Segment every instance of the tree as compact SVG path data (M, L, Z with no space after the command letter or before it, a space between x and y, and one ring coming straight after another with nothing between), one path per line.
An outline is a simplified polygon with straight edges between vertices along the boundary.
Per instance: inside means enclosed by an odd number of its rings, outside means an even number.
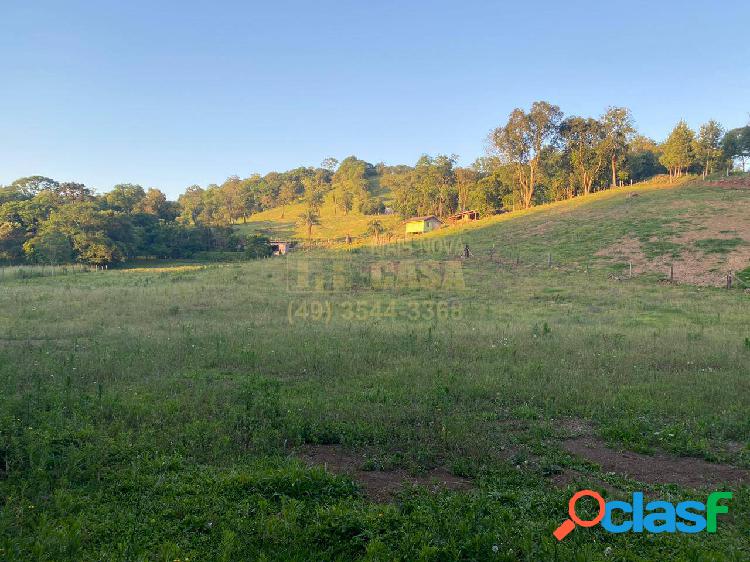
M636 136L631 140L625 159L625 166L627 170L629 178L634 181L641 181L667 171L659 162L662 151L655 141L644 136Z
M16 222L4 221L0 220L0 259L12 261L17 260L23 256L23 245L27 237L27 231L23 226Z
M309 239L312 233L312 228L315 226L320 225L320 219L318 214L313 208L309 208L299 216L299 223L307 229L307 235Z
M605 129L600 122L592 118L570 117L561 123L560 132L565 144L565 151L573 171L573 175L585 196L591 192L593 183L598 177L607 155Z
M314 177L308 177L303 181L305 189L305 197L308 207L317 211L319 211L325 199L325 193L321 188L318 180Z
M238 219L247 213L245 206L246 199L241 180L236 174L227 178L220 188L219 197L226 220L226 223L232 224L238 221Z
M682 119L675 127L664 144L663 151L660 161L669 171L670 177L670 183L674 177L680 177L695 161L695 134Z
M250 177L245 179L241 182L240 191L241 205L243 209L243 222L247 223L247 216L259 209L258 191L261 181L261 177L257 174L255 174Z
M326 157L321 163L321 168L322 168L332 173L335 171L339 164L339 162L336 158L332 157Z
M369 185L368 178L375 174L375 170L373 166L367 162L360 160L354 156L346 157L341 163L332 178L335 206L341 209L346 215L353 207L354 199L356 198L362 201L369 195Z
M548 202L570 199L580 193L586 178L581 178L581 174L577 174L573 166L573 160L570 149L559 150L549 149L542 161L541 174L543 178L543 194L538 193L536 198Z
M439 216L443 216L455 210L457 205L457 193L455 189L455 177L454 166L459 157L454 154L449 156L445 155L438 155L432 159L428 168L428 176L427 181L435 184L437 197L436 205L434 209L435 213Z
M110 192L105 195L105 199L107 203L111 208L130 214L136 210L146 195L142 186L135 184L117 184Z
M299 178L293 177L287 177L281 184L278 196L278 205L284 205L295 202L304 191L303 187Z
M60 184L56 181L48 177L36 175L17 179L9 187L16 189L24 197L31 198L43 191L51 191L57 188Z
M717 121L710 120L701 126L696 143L696 153L703 166L703 178L712 173L722 156L721 142L724 131L722 126Z
M338 207L345 212L343 213L346 215L353 209L354 195L349 191L342 191L337 197L335 201Z
M744 172L746 159L750 158L750 125L743 127L729 130L725 135L722 142L722 150L726 158L731 161L735 160L739 160L741 164L742 170Z
M28 240L23 246L24 252L29 260L36 263L56 265L70 262L73 257L73 247L66 235L55 229L48 229Z
M609 155L611 170L611 186L616 188L617 182L617 171L618 163L624 158L630 141L635 132L632 116L629 109L622 107L609 107L604 114L601 119L603 126L605 140L604 149Z
M386 231L381 221L376 219L369 222L366 234L374 236L376 243L378 243L381 235Z
M149 214L157 217L163 220L173 220L176 216L174 207L167 199L165 194L158 189L154 188L149 188L135 209L139 212Z
M484 177L479 179L469 192L468 203L469 208L479 211L482 215L491 214L503 207L502 198L512 192L510 185L503 180L503 172L499 169Z
M202 205L200 214L197 219L200 224L208 226L219 226L226 225L226 220L227 216L224 197L220 187L215 184L209 184L202 193Z
M529 114L518 108L512 111L506 124L494 130L490 136L491 143L504 163L511 164L515 169L518 187L523 208L529 208L533 202L543 149L555 142L558 134L558 127L563 115L559 107L544 101L533 102Z
M55 231L63 234L71 243L78 260L88 264L103 265L124 260L127 254L125 246L128 240L119 242L111 237L109 230L116 234L119 225L117 221L118 217L128 218L124 214L111 211L101 211L98 204L93 201L75 201L62 205L53 211L41 229L40 234ZM123 225L127 229L126 236L132 236L132 228L127 228L129 221Z
M247 258L252 259L256 259L270 256L273 252L269 238L255 234L245 238L244 243L244 253Z
M76 236L75 243L76 249L78 253L80 261L93 265L102 266L118 261L124 261L124 257L118 246L105 236L98 234Z
M359 209L362 214L367 215L372 215L381 214L385 212L385 205L382 199L368 195L366 198L360 202Z
M93 194L91 190L87 188L84 184L75 182L65 182L57 184L57 185L51 189L62 198L72 201L78 201L93 200Z
M399 214L404 217L416 215L421 203L419 193L416 184L416 174L413 168L409 166L402 165L385 168L380 182L382 186L388 188L393 195L394 199L392 205Z
M196 225L204 207L203 200L204 190L198 185L188 186L185 191L178 199L178 204L180 208L180 214L179 218L183 223Z
M474 189L479 178L479 174L476 170L469 168L455 168L455 181L457 190L458 204L458 210L461 211L467 210L470 194Z

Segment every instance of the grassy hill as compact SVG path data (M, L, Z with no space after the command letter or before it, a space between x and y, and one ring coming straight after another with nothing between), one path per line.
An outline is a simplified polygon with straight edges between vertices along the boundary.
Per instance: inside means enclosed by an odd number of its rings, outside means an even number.
M741 271L750 266L750 209L746 189L725 188L713 181L705 182L686 177L671 183L663 176L648 182L515 212L485 218L470 224L447 227L422 237L426 240L448 237L461 238L475 252L515 258L520 253L538 260L551 252L555 262L597 263L608 265L616 272L672 274L675 281L705 285L725 284L727 273ZM379 219L397 242L405 239L402 219L396 216L365 216L355 210L346 215L336 211L330 194L321 210L321 226L313 228L312 240L330 247L341 247L347 234L353 238L355 247L374 244L374 240L366 235L369 221ZM236 226L240 231L261 233L276 238L308 239L304 228L296 223L305 207L303 203L280 207L251 216L248 223ZM387 198L388 193L382 190L377 195Z
M0 559L109 560L667 560L741 560L750 558L750 377L750 294L709 285L727 269L746 265L750 191L694 182L678 186L649 184L488 219L464 228L445 229L406 243L318 249L252 262L67 273L44 277L0 278ZM705 501L708 491L731 490L730 514L713 534L607 534L602 528L578 529L559 544L551 533L566 517L570 495L585 487L617 500L643 490L649 499ZM678 282L690 272L701 277L682 284L660 282L673 261ZM456 258L466 243L473 257Z
M488 218L468 225L442 229L425 236L425 240L458 237L476 253L511 259L518 257L539 264L550 258L557 264L604 267L618 275L631 271L635 276L644 273L665 276L673 269L675 282L703 285L720 285L725 283L727 273L742 271L750 266L750 179L746 187L729 189L709 182L686 178L672 185L662 178L636 186L605 191L588 196Z
M387 230L398 231L401 220L397 215L365 215L355 209L346 214L334 206L333 197L329 192L320 211L321 225L314 227L311 238L312 241L330 244L341 243L348 235L354 238L364 237L370 221L378 219ZM303 202L283 206L252 215L246 223L236 225L241 232L263 234L274 238L308 240L306 229L298 223L298 218L307 207ZM390 200L390 191L375 184L371 189L373 195L382 198L387 204Z

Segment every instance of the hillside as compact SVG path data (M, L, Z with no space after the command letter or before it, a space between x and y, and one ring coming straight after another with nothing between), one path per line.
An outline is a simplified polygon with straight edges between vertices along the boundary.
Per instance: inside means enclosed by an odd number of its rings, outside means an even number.
M320 225L313 228L311 240L328 244L343 241L348 235L355 239L364 236L370 222L378 219L386 230L397 231L402 219L395 215L365 215L355 209L346 214L334 206L333 196L330 192L326 197L323 205L320 210ZM304 202L285 205L249 216L247 223L238 224L237 229L242 232L263 234L273 238L293 238L303 240L308 240L306 229L298 223L298 218L306 208ZM383 199L387 205L390 199L390 191L375 184L371 189L372 194Z
M520 257L540 264L551 255L554 263L590 267L607 267L617 276L632 270L633 275L647 273L666 276L673 267L674 281L700 285L723 285L728 273L742 271L750 266L750 182L745 180L737 185L694 179L672 184L659 180L636 186L597 193L589 196L489 218L460 228L447 228L427 235L425 239L458 236L478 254L492 254L501 259Z
M469 245L473 253L516 259L518 255L538 261L549 258L551 252L555 263L607 266L617 273L627 269L628 274L652 273L663 275L674 273L674 281L703 285L725 284L727 273L741 271L750 266L750 187L747 179L709 181L687 178L671 183L663 176L638 185L600 192L588 196L490 217L469 224L445 227L439 231L423 236L424 240L454 237ZM352 236L355 247L375 243L365 234L370 220L380 220L396 241L404 241L402 218L395 216L365 216L355 210L345 215L335 212L330 194L321 210L321 226L313 228L312 240L340 248L346 234ZM295 222L305 208L303 203L281 207L251 216L247 224L236 225L241 232L258 232L272 237L306 239L306 230Z

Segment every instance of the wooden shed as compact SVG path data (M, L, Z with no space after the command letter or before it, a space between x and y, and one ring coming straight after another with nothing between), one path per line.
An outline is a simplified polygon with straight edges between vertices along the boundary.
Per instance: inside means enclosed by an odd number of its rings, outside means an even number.
M406 227L405 232L408 234L419 234L432 231L440 227L443 223L437 216L433 215L410 218L406 223Z
M478 211L474 210L466 210L454 214L448 217L448 221L451 223L455 223L471 221L478 220L480 215Z

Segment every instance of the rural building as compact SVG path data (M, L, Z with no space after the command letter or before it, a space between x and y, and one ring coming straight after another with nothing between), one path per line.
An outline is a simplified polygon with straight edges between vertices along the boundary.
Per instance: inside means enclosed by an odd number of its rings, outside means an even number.
M435 215L428 215L430 216L418 217L413 217L406 222L406 234L416 234L429 232L438 228L444 223Z
M296 241L289 241L271 240L269 243L272 249L273 255L284 255L292 249L296 245Z
M475 210L466 210L455 214L448 217L448 221L451 223L455 223L473 221L479 219L479 212Z

